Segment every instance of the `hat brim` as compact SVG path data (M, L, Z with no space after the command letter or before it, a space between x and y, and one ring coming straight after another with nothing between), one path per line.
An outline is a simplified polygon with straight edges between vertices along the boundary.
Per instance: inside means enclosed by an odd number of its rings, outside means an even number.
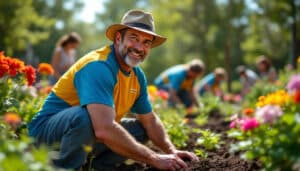
M149 34L155 37L152 43L151 48L157 47L158 46L165 42L167 38L166 38L155 33L151 31L144 29L136 27L129 26L121 24L114 24L110 26L109 26L106 31L106 37L112 41L114 41L114 37L116 32L123 29L128 28L132 29Z

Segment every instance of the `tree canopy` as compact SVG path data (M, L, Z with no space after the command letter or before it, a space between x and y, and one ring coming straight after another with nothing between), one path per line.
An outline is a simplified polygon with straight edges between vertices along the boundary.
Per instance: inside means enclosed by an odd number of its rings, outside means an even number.
M277 69L282 68L287 64L292 63L300 54L300 37L299 33L300 29L299 20L300 0L281 0L277 1L259 0L185 0L164 0L160 1L152 0L112 0L103 2L103 11L98 11L94 24L79 20L75 16L83 8L84 0L54 0L50 1L40 0L26 0L20 1L16 0L0 1L0 37L0 48L10 55L19 54L28 54L28 47L31 47L32 55L28 62L36 63L41 61L49 62L51 58L56 42L62 35L72 31L78 32L83 40L79 49L78 58L89 51L110 43L105 36L105 30L110 24L119 23L123 15L127 10L137 8L153 12L157 32L167 37L167 41L163 46L153 49L149 57L142 65L150 83L161 72L169 66L187 62L194 58L202 59L206 65L206 73L211 72L215 67L220 66L225 68L231 76L235 77L234 68L240 64L246 64L255 69L255 58L259 55L269 56Z

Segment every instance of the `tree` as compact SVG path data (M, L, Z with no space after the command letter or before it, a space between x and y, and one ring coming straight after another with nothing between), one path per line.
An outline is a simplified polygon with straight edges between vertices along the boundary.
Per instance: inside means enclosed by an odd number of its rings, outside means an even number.
M0 1L0 12L1 10L0 17L0 49L6 51L6 55L12 55L18 51L25 49L28 44L36 44L42 40L48 38L49 34L47 29L54 24L53 20L50 18L42 16L39 16L37 12L33 8L32 0L21 0L23 1L15 0L11 0L7 1Z
M256 0L258 6L257 10L252 11L250 18L250 27L247 33L247 38L243 45L243 50L245 51L248 63L254 60L250 59L259 55L264 54L269 56L277 67L283 67L283 65L290 63L295 63L296 57L300 55L300 51L299 48L295 48L290 51L291 47L294 41L294 47L300 47L300 35L296 35L295 33L300 31L299 18L300 14L295 12L300 10L300 0L282 0L278 1ZM286 60L289 55L292 60Z

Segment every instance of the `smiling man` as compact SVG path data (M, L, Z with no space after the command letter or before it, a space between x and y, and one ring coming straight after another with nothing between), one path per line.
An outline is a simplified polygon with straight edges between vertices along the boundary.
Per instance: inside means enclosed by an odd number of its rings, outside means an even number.
M152 48L159 46L167 39L155 33L153 19L151 14L140 10L131 10L126 13L123 18L121 24L116 24L112 25L107 28L106 36L113 41L113 44L91 52L82 58L71 67L60 79L53 88L46 100L42 108L33 119L29 126L29 132L31 136L35 137L38 143L46 143L50 145L56 143L60 144L60 152L58 157L53 159L53 163L59 167L78 169L85 163L88 153L83 149L88 145L94 146L91 155L95 156L92 162L92 167L97 170L112 170L117 165L121 163L128 158L143 162L163 170L174 170L187 167L187 164L181 159L185 158L193 161L198 159L193 153L177 150L168 137L160 120L152 110L151 106L148 99L146 78L138 65L144 61ZM158 154L142 144L149 139L162 150L165 154ZM122 118L128 112L135 113L136 118Z

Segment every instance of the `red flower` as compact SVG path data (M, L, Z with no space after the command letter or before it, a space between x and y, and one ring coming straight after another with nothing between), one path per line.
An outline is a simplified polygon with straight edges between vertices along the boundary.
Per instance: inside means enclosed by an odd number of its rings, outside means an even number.
M3 77L7 72L8 74L9 68L9 64L7 58L5 57L3 52L0 52L0 78Z
M54 70L50 64L46 63L40 63L38 68L38 72L42 74L43 75L53 75L54 71Z
M24 73L25 73L27 81L28 86L30 86L35 82L36 78L36 69L30 65L28 65L21 71Z
M158 92L158 96L159 96L164 100L168 100L169 98L169 96L168 92L163 90L159 90Z
M294 93L293 98L293 99L296 104L300 103L300 90L298 90Z

